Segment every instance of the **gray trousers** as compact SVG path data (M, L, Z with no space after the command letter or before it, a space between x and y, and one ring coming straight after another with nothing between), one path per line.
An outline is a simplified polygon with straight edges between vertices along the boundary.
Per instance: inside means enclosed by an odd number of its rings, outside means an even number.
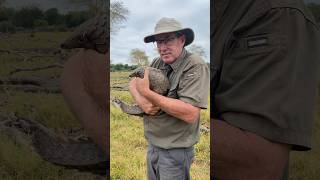
M150 144L148 148L147 157L147 172L148 180L190 180L190 167L193 161L194 155L194 151L193 147L187 148L164 149L153 146Z

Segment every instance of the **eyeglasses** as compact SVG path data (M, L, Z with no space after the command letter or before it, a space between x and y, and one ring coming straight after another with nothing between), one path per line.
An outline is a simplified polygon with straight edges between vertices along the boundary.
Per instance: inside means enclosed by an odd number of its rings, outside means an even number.
M169 37L165 39L158 39L154 41L155 46L158 48L159 48L163 45L168 46L170 46L174 44L174 40L178 37Z

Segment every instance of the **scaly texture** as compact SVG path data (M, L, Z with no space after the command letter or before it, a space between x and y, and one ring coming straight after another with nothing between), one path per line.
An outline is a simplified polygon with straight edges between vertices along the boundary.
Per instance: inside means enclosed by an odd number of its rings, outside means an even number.
M28 144L27 142L31 141L31 144L35 150L43 159L55 164L63 166L69 168L74 168L82 171L86 171L101 175L106 174L108 163L106 155L99 147L90 140L85 140L77 141L61 137L57 135L52 131L39 123L25 118L16 117L14 118L6 118L1 124L1 129L5 129L5 132L11 132L10 136L17 137L20 139L20 142L27 141L22 144ZM32 138L29 140L26 138Z
M149 67L149 77L150 89L157 93L166 96L170 87L170 83L167 77L162 70L154 68ZM141 116L145 113L143 111L139 106L135 105L131 105L131 106L126 104L117 98L113 100L113 102L116 106L121 108L123 112L128 113L126 114ZM136 77L143 78L144 76L144 68L141 67L136 69L133 73L128 76L130 77Z
M100 53L104 54L108 52L109 50L109 43L110 39L108 26L109 22L109 18L106 13L105 13L88 20L76 28L74 32L61 44L61 48L66 49L81 48L88 49L92 49Z

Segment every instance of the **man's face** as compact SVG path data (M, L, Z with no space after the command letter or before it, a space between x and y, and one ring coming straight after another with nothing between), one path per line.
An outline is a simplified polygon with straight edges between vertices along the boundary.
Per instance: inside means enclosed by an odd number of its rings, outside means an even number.
M155 36L155 42L156 46L161 58L166 64L170 64L174 62L180 55L182 51L185 42L185 38L184 35L180 35L179 38L176 33L163 33L165 34L160 34Z

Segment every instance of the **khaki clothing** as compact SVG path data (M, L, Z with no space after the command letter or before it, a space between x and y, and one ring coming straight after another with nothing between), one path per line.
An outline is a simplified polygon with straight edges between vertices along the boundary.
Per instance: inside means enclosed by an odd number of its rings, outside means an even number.
M172 71L168 77L171 85L167 97L178 99L192 105L203 109L207 107L208 94L209 90L209 66L198 56L190 53L185 50L183 51L179 58L170 65ZM188 123L172 116L162 111L154 116L144 115L144 123L145 137L147 138L148 142L157 147L166 149L191 147L199 140L199 120L193 124ZM159 58L157 58L152 62L151 67L161 69L165 69L165 63Z
M211 118L223 120L236 127L255 133L272 141L293 145L292 150L307 150L311 148L311 134L315 111L320 53L320 42L319 29L314 19L301 0L235 0L231 1L221 0L215 0L218 7L214 9L220 9L214 14L213 23L213 44L211 68L211 97L213 108Z
M164 149L153 146L149 144L147 156L147 174L148 180L190 180L190 167L193 161L194 157L194 147L184 148Z

